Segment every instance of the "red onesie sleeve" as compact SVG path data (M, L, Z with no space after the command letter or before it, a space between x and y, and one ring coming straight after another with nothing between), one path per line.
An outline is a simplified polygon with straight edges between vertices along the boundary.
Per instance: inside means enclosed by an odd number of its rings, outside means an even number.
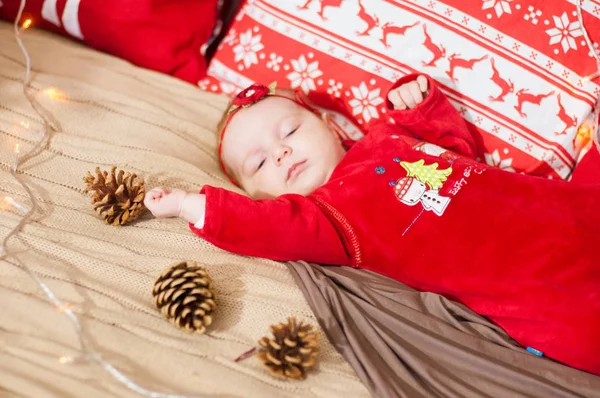
M389 114L397 124L423 140L470 158L475 159L477 155L477 143L467 126L466 122L438 88L436 83L431 77L424 75L428 78L429 91L428 95L420 104L409 110L394 110L392 104L387 98L390 91L417 78L421 74L410 74L398 80L386 94L386 102Z
M205 186L201 191L206 197L206 207L204 227L199 229L190 224L191 230L209 242L222 249L241 255L266 258L278 261L295 261L300 260L324 264L349 265L349 257L335 228L328 218L313 201L300 195L284 195L272 200L253 200L245 196L220 188Z

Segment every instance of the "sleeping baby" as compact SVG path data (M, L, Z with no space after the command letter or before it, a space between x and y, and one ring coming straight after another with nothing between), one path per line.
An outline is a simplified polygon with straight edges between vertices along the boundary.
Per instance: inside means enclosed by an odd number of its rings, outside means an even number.
M361 268L384 274L419 290L433 292L462 303L499 325L520 344L542 352L544 356L600 376L600 261L595 248L600 239L600 186L545 179L504 171L477 162L478 146L466 123L428 75L407 75L395 83L387 94L386 114L392 121L371 126L364 138L356 142L342 141L331 119L315 110L299 96L278 95L273 88L255 84L239 93L232 103L220 132L219 157L224 172L249 195L204 185L199 193L159 187L147 192L145 204L156 217L179 217L189 222L193 232L220 248L242 255L262 257L280 261L297 260Z

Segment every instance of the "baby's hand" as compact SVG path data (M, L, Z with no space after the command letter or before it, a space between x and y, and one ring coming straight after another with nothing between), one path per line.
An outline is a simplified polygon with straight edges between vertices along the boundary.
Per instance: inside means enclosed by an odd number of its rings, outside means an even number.
M426 93L428 89L428 81L426 77L421 75L416 78L418 79L402 85L390 91L388 95L388 99L392 104L395 110L400 110L411 109L424 100L424 93Z
M175 217L180 216L184 199L187 193L186 191L179 189L172 189L161 187L156 187L145 194L144 204L155 217L162 218Z

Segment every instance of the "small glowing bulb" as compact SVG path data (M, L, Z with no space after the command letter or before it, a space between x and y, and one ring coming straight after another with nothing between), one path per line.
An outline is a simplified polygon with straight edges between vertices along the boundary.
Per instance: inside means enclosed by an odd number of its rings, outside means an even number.
M28 127L29 129L29 123L25 121L21 121L20 124L23 127L27 129Z
M15 146L14 152L17 154L20 153L20 145L18 142Z
M70 304L64 304L66 305L62 306L57 305L56 307L57 311L62 312L66 312L71 311L72 307Z
M43 93L52 99L67 99L67 96L63 93L55 88L48 88L43 91Z
M61 364L67 364L72 363L74 359L72 357L68 356L60 356L62 357L58 358L58 362Z
M26 213L27 212L27 208L20 204L15 201L12 197L8 196L5 197L5 202L9 205L13 207L22 213ZM8 208L8 206L5 207Z
M579 81L584 84L589 82L599 77L600 77L600 70L599 70L594 73L590 75L586 76Z
M49 89L44 90L44 94L52 98L55 98L57 96L57 92L56 89L52 88L47 88Z
M579 135L585 136L588 135L591 131L590 127L586 124L584 122L579 128L577 132L578 132L578 136Z
M31 26L32 22L32 20L31 19L27 19L27 21L26 19L22 25L22 28L25 29L29 28Z

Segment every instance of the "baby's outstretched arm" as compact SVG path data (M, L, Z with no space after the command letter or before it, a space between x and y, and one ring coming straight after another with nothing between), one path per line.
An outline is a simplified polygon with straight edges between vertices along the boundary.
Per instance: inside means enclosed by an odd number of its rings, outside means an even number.
M347 265L350 260L338 231L329 218L313 200L299 195L285 195L273 200L254 200L242 195L220 188L205 186L200 193L190 193L179 189L155 188L147 193L144 202L153 215L160 218L179 217L188 221L193 232L216 246L237 254L283 261L301 260L326 264Z

